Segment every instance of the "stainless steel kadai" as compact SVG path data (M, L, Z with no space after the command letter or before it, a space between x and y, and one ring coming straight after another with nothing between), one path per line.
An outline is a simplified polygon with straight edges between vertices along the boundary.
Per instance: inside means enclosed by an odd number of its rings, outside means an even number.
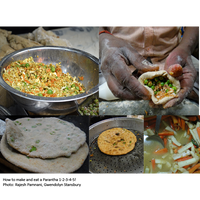
M90 126L89 133L90 157L89 168L91 173L143 173L143 136L144 124L142 119L132 118L120 117L116 117L118 118L112 118L100 121ZM137 143L136 141L135 147L132 151L125 155L115 156L106 155L99 150L97 143L97 139L99 135L99 134L108 129L114 128L117 127L125 128L131 131L135 134L137 138Z
M23 49L12 53L2 59L0 63L0 85L6 89L17 103L25 109L34 113L42 115L59 115L68 114L77 110L79 105L88 97L98 92L98 78L99 73L98 62L99 62L97 58L83 51L71 48L50 46L43 47L35 47ZM35 62L41 62L46 64L53 63L51 64L61 63L61 68L64 73L69 72L73 76L84 76L84 80L82 82L86 88L86 93L81 94L74 96L68 97L52 98L35 96L24 93L17 90L11 87L3 80L2 76L4 68L8 66L11 62L28 58L28 57L32 56Z

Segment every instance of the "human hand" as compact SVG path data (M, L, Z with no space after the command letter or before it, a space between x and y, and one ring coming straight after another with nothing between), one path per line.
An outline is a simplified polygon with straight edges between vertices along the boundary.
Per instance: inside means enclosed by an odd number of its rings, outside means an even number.
M136 77L132 76L132 72L129 66L132 65L137 69L139 73L143 73L149 71L156 71L160 67L151 65L147 60L143 57L128 43L126 41L109 34L104 33L99 36L100 44L100 51L101 69L104 76L107 82L108 86L114 95L119 98L129 100L137 100L141 99L150 100L151 96L147 89L139 83Z
M172 66L176 64L180 64L182 67L182 73L178 74L178 77L175 78L180 81L181 89L178 94L178 98L175 98L167 102L163 107L164 108L168 108L176 105L182 102L189 94L192 91L194 83L197 77L197 73L195 68L192 62L190 52L183 47L181 46L179 46L173 50L169 55L166 60L164 69L170 74L171 68Z

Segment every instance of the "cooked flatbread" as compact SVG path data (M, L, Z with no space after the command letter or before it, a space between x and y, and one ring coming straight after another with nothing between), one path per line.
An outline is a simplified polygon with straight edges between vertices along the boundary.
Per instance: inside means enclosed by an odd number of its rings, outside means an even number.
M135 135L130 131L124 128L112 128L101 133L99 136L97 141L99 149L104 153L110 155L121 155L126 154L132 150L133 150L137 141L137 139Z
M0 29L0 34L2 34L6 37L9 37L7 36L12 34L11 33L13 32L9 31L3 29Z
M15 50L19 50L25 48L37 46L43 46L40 43L33 41L30 40L16 35L9 35L8 38L7 37L9 43L12 49L13 48Z
M4 157L10 162L18 167L19 167L28 171L40 173L69 173L73 172L81 167L87 157L89 150L88 151L88 146L85 142L83 145L76 153L72 154L69 158L65 157L61 157L53 159L48 159L44 160L39 158L30 158L18 152L8 145L5 133L1 141L1 152Z
M71 43L68 40L59 38L56 34L51 31L47 31L45 30L41 27L38 28L33 31L33 33L28 34L28 38L35 41L40 43L45 46L51 45L52 46L61 46L72 47Z
M6 119L6 129L5 133L7 137L8 144L15 149L24 154L30 157L36 157L44 159L49 158L54 158L62 156L70 157L72 153L77 151L86 141L86 134L73 124L66 121L61 120L57 118L52 117L50 118L23 118L12 121L10 119Z
M180 82L176 79L167 73L168 72L164 70L160 70L160 71L151 72L147 72L141 75L138 80L139 80L140 83L150 92L152 101L155 103L153 104L164 104L170 100L179 96L177 94L180 90ZM171 82L177 89L175 95L174 93L170 91L162 96L158 97L156 97L153 90L149 87L144 84L144 81L148 79L154 79L156 77L160 77L160 76L168 78Z

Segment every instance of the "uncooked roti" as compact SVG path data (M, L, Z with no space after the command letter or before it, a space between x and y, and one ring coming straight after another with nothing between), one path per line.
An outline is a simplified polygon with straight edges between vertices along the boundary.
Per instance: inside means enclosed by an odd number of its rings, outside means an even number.
M101 133L99 136L97 141L99 149L104 153L110 155L121 155L126 154L132 150L133 150L137 141L137 139L135 135L130 131L124 128L112 128Z
M88 146L85 142L83 145L76 153L72 154L69 158L65 157L61 157L53 159L45 159L45 160L38 158L31 158L16 151L16 150L9 146L5 134L4 134L2 139L1 142L1 152L4 157L10 162L19 167L28 171L39 173L70 173L75 171L81 167L87 157L89 150L88 151Z
M77 151L86 141L86 134L81 130L73 124L58 118L51 117L49 118L23 118L12 121L10 119L6 119L6 129L5 133L7 137L8 144L15 149L24 154L30 157L36 157L44 159L49 158L54 158L58 157L63 156L69 157L73 153Z
M150 92L152 101L155 103L153 104L164 104L170 100L174 98L178 98L178 95L177 95L180 90L180 82L170 75L164 70L160 70L160 71L151 72L147 72L141 75L138 80L139 80L140 83Z

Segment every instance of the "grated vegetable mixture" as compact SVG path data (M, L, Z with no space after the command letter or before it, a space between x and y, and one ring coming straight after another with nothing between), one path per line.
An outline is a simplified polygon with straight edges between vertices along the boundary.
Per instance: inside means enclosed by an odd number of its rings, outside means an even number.
M46 97L65 97L77 95L85 92L85 88L82 83L78 82L77 78L72 76L68 73L63 73L61 68L59 64L54 65L50 64L47 65L43 63L38 63L34 62L33 58L31 57L26 59L13 62L4 69L3 78L5 82L15 89L28 94L37 96ZM84 79L79 79L82 80Z

